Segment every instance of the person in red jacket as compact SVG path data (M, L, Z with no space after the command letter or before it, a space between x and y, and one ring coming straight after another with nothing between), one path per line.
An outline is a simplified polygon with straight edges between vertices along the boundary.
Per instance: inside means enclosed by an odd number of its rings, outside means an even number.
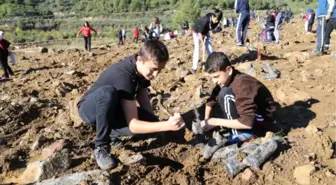
M134 42L137 43L138 42L139 32L138 28L136 28L138 27L134 28L133 33L133 44Z
M78 31L77 36L78 37L82 32L84 37L85 43L85 50L91 52L91 30L95 32L97 35L97 31L91 27L87 21L86 21L82 28Z

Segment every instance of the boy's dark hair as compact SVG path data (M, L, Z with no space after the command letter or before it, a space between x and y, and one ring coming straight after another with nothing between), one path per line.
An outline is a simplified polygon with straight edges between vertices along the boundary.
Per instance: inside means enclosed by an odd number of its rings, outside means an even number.
M168 61L169 59L169 55L167 47L161 41L157 40L149 40L145 42L144 42L138 54L141 57L148 59L150 58L158 62L159 63L163 63Z
M220 22L221 18L222 19L223 14L221 10L217 9L214 10L214 14Z
M210 73L214 73L219 71L223 71L226 72L226 68L229 66L231 66L230 60L228 58L223 52L213 52L207 59L205 63L205 72Z

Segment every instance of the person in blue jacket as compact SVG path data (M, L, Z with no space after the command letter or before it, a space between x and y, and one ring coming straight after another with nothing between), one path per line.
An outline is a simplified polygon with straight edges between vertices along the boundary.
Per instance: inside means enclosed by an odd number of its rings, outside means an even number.
M322 55L325 51L329 49L330 35L333 29L334 29L333 25L335 26L336 15L335 6L335 0L319 0L318 3L316 16L317 16L318 23L317 28L317 45L316 49L313 54L314 56L318 56Z
M250 11L249 4L248 0L236 0L235 3L235 12L239 14L237 23L236 32L236 41L238 46L243 46L245 42L247 34L249 22L250 22Z

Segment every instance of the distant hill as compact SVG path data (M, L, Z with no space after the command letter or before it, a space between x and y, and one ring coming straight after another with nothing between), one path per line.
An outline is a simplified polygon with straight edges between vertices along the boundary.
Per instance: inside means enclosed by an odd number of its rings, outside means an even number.
M161 9L165 10L172 9L177 9L188 0L0 0L0 14L1 18L5 18L19 16L55 16L67 16L71 15L82 16L88 16L107 15L112 13L121 12L144 11L151 11L157 9ZM310 4L316 4L315 0L249 0L252 9L267 9L289 5L294 6L293 9L301 8ZM232 9L234 5L234 0L194 0L195 3L199 5L201 9L210 9L216 7L224 9Z
M202 15L210 11L216 7L224 10L224 16L232 15L234 6L235 0L0 0L0 30L6 31L6 38L15 43L19 43L74 38L79 28L83 25L84 21L89 21L92 26L99 30L99 35L93 36L101 38L115 39L117 34L117 30L121 28L132 29L136 27L148 26L155 16L159 18L165 29L180 29L180 22L187 20L191 24ZM316 0L249 0L251 9L259 10L289 7L295 12L305 12L306 7L315 8L317 3ZM129 30L128 35L132 36Z

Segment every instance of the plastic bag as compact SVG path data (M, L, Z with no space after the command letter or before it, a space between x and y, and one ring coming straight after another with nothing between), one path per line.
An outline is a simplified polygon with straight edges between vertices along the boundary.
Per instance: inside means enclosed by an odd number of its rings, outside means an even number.
M219 149L213 154L212 159L213 160L221 159L225 160L237 154L239 150L237 144L233 144L235 145L230 145Z
M210 139L204 148L203 154L203 158L206 159L208 159L212 157L212 156L217 150L225 145L228 139L222 136L221 136L219 132L214 132L213 134L213 138Z
M243 160L243 163L250 167L254 168L255 169L259 169L259 168L276 150L278 146L277 142L273 139L270 139L263 143L259 146L250 154Z
M260 144L254 143L245 143L247 144L243 144L241 147L240 149L239 147L239 151L244 153L249 154L253 153Z
M235 155L229 158L224 161L224 167L227 172L228 172L231 177L232 178L247 167L247 165L241 162L237 159L237 155Z

